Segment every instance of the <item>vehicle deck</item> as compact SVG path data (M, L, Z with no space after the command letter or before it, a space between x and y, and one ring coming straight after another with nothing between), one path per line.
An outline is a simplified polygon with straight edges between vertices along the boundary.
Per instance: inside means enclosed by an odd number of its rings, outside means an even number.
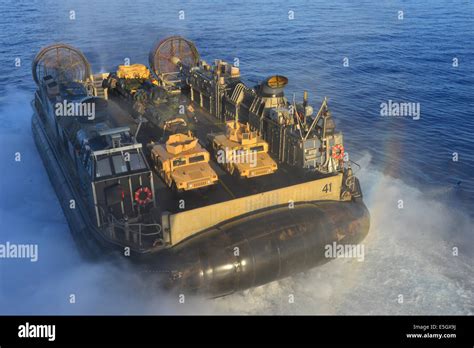
M308 173L285 164L280 163L269 153L278 164L278 169L275 173L248 179L241 179L229 174L215 161L211 160L210 164L219 176L219 180L215 185L199 189L177 193L168 188L160 177L154 171L155 179L155 195L157 203L162 211L175 212L192 209L264 192L318 179L326 176L315 173ZM184 95L180 95L177 99L156 105L154 115L145 114L146 122L142 126L138 139L145 145L151 141L159 141L162 133L161 126L163 121L159 119L161 115L173 115L184 118L196 136L204 147L209 148L207 136L212 133L220 133L225 131L225 124L194 103ZM185 105L187 110L189 104L193 104L194 112L185 111L187 115L180 115L173 112L177 105ZM184 200L184 209L180 206L180 200ZM124 108L126 102L120 101ZM148 155L149 163L152 163Z

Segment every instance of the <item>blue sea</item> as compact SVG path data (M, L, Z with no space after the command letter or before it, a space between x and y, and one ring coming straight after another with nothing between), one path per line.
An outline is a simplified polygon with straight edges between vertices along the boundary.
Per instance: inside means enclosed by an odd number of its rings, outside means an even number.
M366 314L474 314L474 237L472 208L474 200L474 2L468 0L450 1L262 1L152 1L25 1L3 0L0 4L0 158L2 165L0 184L0 241L37 242L44 253L35 264L13 260L0 260L0 313L253 313ZM69 236L67 226L32 141L29 127L30 103L35 87L31 74L31 62L40 48L54 42L68 43L82 50L96 72L112 71L128 57L131 63L148 63L148 52L156 41L171 35L182 35L195 43L202 58L211 62L217 58L233 62L237 58L245 80L250 86L277 72L288 77L287 97L301 99L305 88L316 110L325 96L338 127L344 134L345 147L356 164L372 219L371 231L366 241L366 262L339 259L310 272L208 303L197 299L187 310L175 305L174 300L162 295L142 300L130 294L143 294L148 283L109 265L88 265L81 261ZM420 108L420 117L381 117L381 104L390 101L416 103ZM80 294L78 304L72 305L65 300L71 292ZM297 300L292 307L287 304L288 293L295 293ZM114 286L115 295L104 298L103 289ZM13 161L16 152L22 153L22 162ZM404 304L396 302L400 294L404 294Z

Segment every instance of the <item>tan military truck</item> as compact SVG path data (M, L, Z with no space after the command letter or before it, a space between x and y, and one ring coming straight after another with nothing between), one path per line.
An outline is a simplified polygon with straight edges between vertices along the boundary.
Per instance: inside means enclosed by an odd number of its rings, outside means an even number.
M218 181L218 176L209 164L210 156L208 152L199 144L198 140L189 131L188 134L179 133L170 135L166 143L154 145L151 150L151 156L155 169L168 186L178 191L188 191L212 185Z
M248 124L243 124L237 121L228 121L226 125L226 133L210 134L208 136L214 155L216 161L230 174L240 178L251 178L274 173L278 168L276 162L272 159L268 153L268 143L261 138L256 131L251 131Z

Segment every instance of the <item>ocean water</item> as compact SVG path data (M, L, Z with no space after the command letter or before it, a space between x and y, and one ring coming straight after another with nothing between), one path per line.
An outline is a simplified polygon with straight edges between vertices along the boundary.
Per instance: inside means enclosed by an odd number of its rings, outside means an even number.
M474 314L474 239L472 206L474 201L474 3L470 1L233 1L113 1L35 1L21 2L5 0L0 3L0 158L0 242L39 243L40 258L35 264L25 260L0 260L0 313L188 313L381 314ZM372 219L371 231L365 242L366 260L338 259L309 272L228 297L210 301L192 298L183 306L168 295L152 291L153 281L128 272L126 266L87 264L79 256L69 235L68 228L32 140L29 124L31 110L29 105L34 89L31 73L31 62L40 48L53 42L64 42L80 48L88 58L95 72L113 70L127 58L133 63L147 63L147 54L155 41L170 35L181 35L194 41L202 58L211 61L217 57L231 61L238 58L245 81L253 84L276 72L289 78L287 96L295 92L299 99L306 88L316 109L326 95L337 127L344 132L346 149L361 168L358 172ZM387 101L420 103L420 118L380 116L380 104ZM22 162L14 162L15 152L22 153ZM72 293L78 298L74 305L67 300ZM288 303L288 295L294 295L295 303ZM184 20L179 19L179 11L184 11ZM403 209L398 209L399 200L403 200Z

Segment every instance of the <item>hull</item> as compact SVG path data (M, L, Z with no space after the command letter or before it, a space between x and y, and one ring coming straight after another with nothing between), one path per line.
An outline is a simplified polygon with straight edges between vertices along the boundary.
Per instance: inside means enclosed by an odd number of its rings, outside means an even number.
M369 231L369 214L362 200L358 199L347 202L328 201L297 203L291 210L288 205L273 207L258 211L224 222L184 240L169 248L141 255L134 255L140 268L155 271L151 274L166 274L159 282L166 288L188 294L202 294L213 297L222 296L289 276L301 272L330 261L325 255L325 247L335 242L341 244L359 244ZM60 158L54 147L54 142L49 139L36 112L32 119L32 130L37 147L67 219L74 238L83 254L93 258L106 255L114 255L123 254L123 247L104 238L87 214L86 209L80 201L80 197L61 162ZM78 203L76 209L69 209L69 203L72 196Z

